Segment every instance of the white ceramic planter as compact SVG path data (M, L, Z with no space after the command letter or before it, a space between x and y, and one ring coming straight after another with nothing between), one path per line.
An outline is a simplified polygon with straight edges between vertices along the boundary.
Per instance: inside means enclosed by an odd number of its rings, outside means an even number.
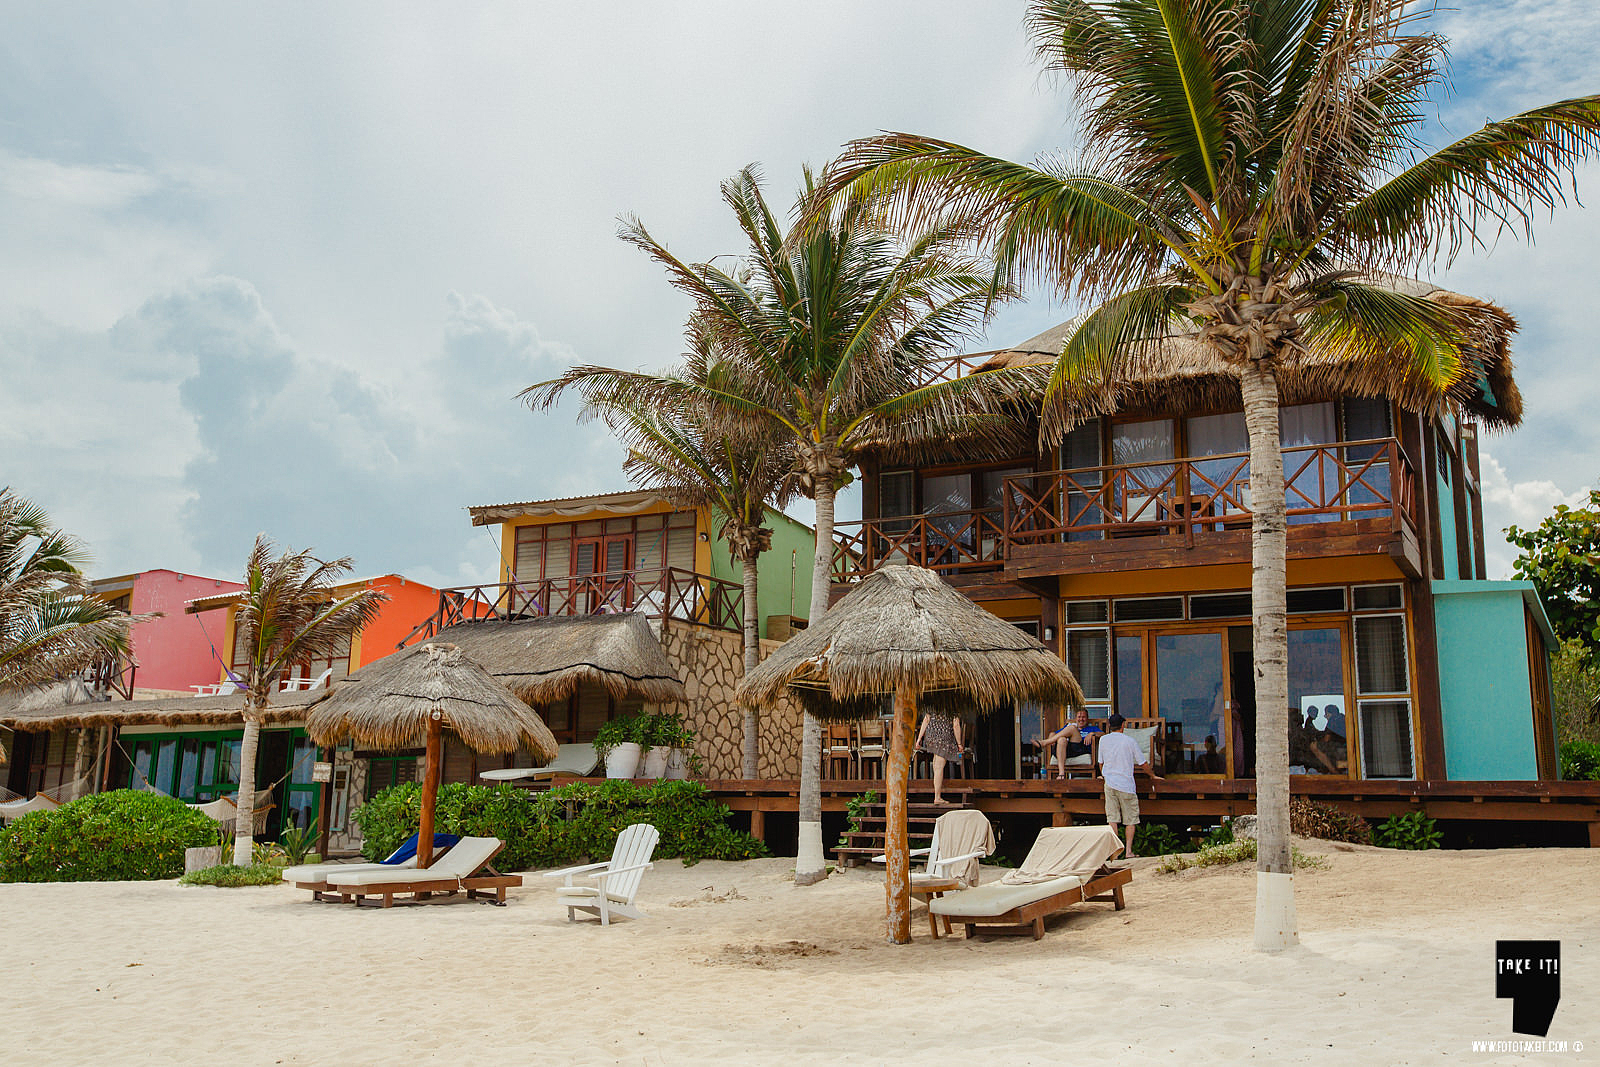
M641 746L634 742L622 742L611 749L606 758L606 775L608 779L630 779L636 777L641 757Z
M668 758L664 777L670 780L680 780L687 779L689 775L688 754L683 748L672 748Z
M667 772L669 759L672 749L668 746L653 746L645 756L641 777L652 779L659 779L665 776Z

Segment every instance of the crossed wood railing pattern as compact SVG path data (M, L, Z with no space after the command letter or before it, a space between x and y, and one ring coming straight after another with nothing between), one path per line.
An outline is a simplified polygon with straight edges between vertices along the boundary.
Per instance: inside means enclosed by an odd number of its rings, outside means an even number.
M671 567L647 571L632 570L556 577L441 589L436 613L400 641L399 648L431 638L449 626L471 621L602 614L637 611L653 619L665 618L732 632L742 630L743 590L741 584L684 569Z
M1143 535L1181 536L1188 547L1210 532L1250 528L1252 503L1248 453L1236 453L1187 459L1045 472L1007 477L1001 507L836 523L833 559L834 580L853 581L889 562L910 562L948 573L1001 570L1013 546ZM1385 521L1395 533L1414 521L1414 478L1396 439L1388 438L1284 449L1286 514L1290 524L1359 520Z

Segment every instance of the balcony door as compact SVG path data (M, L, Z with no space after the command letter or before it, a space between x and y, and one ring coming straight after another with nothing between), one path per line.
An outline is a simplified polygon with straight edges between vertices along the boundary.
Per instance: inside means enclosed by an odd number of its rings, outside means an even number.
M1151 634L1154 655L1153 702L1156 716L1166 720L1166 773L1176 775L1230 775L1229 756L1233 734L1229 681L1228 633L1225 627L1211 630L1156 631Z
M574 547L573 574L585 580L576 583L578 596L586 613L627 611L631 609L632 594L630 578L633 556L633 535L625 534L577 540Z

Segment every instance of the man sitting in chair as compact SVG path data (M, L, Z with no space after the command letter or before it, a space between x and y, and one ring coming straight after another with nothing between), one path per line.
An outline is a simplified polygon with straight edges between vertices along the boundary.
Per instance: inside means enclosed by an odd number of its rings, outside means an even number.
M1099 731L1089 725L1089 718L1087 709L1080 707L1076 713L1075 720L1047 737L1035 739L1032 743L1041 749L1047 776L1049 768L1049 749L1054 746L1058 778L1065 779L1067 775L1065 762L1069 758L1090 754L1089 737Z

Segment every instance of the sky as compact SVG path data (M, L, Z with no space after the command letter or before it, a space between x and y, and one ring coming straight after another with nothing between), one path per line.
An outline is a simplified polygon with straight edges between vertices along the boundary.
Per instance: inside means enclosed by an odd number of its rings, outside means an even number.
M677 361L688 303L640 253L615 238L619 216L636 215L675 252L697 261L742 250L718 183L756 162L775 204L788 203L806 165L823 166L845 141L886 129L928 133L1020 161L1073 147L1066 95L1031 59L1019 1L817 0L801 6L684 0L678 4L90 4L10 6L0 56L0 478L90 544L98 576L161 568L235 577L257 532L326 557L352 555L357 573L399 573L438 586L493 579L498 554L492 530L470 527L468 506L625 489L620 450L599 424L577 425L572 406L534 415L515 393L578 362L661 369ZM1579 501L1600 474L1600 445L1591 429L1600 391L1591 356L1600 217L1574 203L1539 221L1535 247L1506 238L1435 269L1435 280L1506 306L1522 324L1514 352L1527 409L1523 429L1482 440L1490 577L1507 575L1513 555L1495 531L1538 522L1557 503ZM1597 90L1589 73L1600 25L1587 0L1469 0L1430 19L1453 42L1454 95L1438 101L1437 144L1524 107ZM1002 347L1036 334L1075 311L1039 295L1001 311L969 350ZM1577 192L1594 198L1600 166L1581 173ZM840 519L860 510L847 493Z

